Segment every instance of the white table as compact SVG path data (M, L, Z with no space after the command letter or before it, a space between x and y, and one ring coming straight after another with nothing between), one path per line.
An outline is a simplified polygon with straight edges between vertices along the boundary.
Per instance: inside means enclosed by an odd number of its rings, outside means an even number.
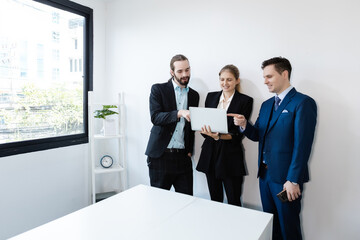
M39 240L58 239L67 240L71 239L82 240L99 240L118 239L131 240L135 239L142 240L181 240L242 239L246 240L259 239L271 239L272 231L272 215L267 213L215 202L182 194L142 185L135 187L95 204L48 223L12 238L12 240Z

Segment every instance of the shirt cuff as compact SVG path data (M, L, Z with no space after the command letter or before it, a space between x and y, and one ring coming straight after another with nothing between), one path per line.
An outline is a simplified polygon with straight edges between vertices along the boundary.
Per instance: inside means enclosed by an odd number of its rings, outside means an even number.
M286 180L288 181L292 183L292 184L296 186L297 184L298 186L298 183L290 181L291 180Z

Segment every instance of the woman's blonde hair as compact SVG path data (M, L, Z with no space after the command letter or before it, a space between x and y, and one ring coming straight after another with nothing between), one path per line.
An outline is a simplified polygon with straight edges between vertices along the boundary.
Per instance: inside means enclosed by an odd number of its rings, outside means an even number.
M236 80L240 78L239 77L240 73L238 69L235 65L229 64L225 66L220 70L219 75L220 76L222 72L227 71L228 71L234 76ZM240 82L236 85L235 89L236 89L239 93L241 89L240 88Z

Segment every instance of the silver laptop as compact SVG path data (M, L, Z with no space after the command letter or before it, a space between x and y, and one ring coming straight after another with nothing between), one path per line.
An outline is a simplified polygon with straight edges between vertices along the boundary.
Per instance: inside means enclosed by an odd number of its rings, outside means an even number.
M225 109L210 108L194 107L189 107L190 113L191 123L191 127L193 131L201 131L201 129L204 125L209 126L210 126L212 132L217 132L226 134L228 131L227 118L227 114Z

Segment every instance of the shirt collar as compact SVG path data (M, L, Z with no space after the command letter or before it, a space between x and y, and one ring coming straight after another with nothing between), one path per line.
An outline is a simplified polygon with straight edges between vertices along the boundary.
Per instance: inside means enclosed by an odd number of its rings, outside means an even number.
M280 104L282 101L291 90L292 90L293 86L290 85L289 87L280 94L279 95L275 95L277 96L281 99Z
M175 82L174 77L172 79L172 83L175 91L181 91L182 90L180 86ZM187 93L189 91L189 87L187 86L184 88Z
M224 101L225 97L224 99L224 94L223 91L220 97L219 102L220 102ZM230 98L228 98L227 102L231 102L232 99L235 93L235 91Z

